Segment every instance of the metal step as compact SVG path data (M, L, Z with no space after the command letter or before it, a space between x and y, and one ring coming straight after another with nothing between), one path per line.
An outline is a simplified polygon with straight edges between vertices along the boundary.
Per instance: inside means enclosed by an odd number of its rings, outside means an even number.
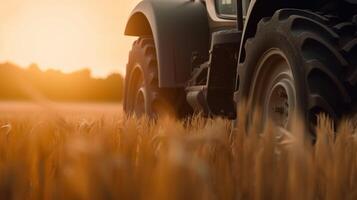
M209 116L210 114L209 108L206 101L207 87L204 85L198 85L200 86L195 86L187 87L186 90L187 95L186 96L187 101L189 104L193 109L195 113L200 113L204 115L205 116Z

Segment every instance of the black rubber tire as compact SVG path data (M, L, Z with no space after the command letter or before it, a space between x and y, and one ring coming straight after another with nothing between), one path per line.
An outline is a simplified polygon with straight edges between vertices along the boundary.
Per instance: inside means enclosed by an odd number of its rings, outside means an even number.
M266 51L272 48L280 49L286 56L291 66L295 84L296 98L296 102L295 111L302 117L308 128L315 124L317 119L318 114L325 113L329 115L332 119L337 120L348 113L356 103L357 84L357 49L356 24L348 22L340 21L337 17L325 15L320 15L310 11L294 9L283 9L277 11L272 17L264 18L259 22L255 37L247 40L245 46L245 55L244 62L238 67L239 85L238 93L240 102L243 99L249 102L253 93L251 89L252 80L259 60Z
M129 54L129 59L126 71L124 95L124 110L127 114L139 117L146 115L151 118L156 118L165 115L169 115L177 117L181 117L187 113L186 105L182 106L185 102L183 101L184 97L184 90L176 89L163 89L159 88L158 73L158 68L155 45L154 41L152 37L141 37L133 43L132 49ZM137 95L140 89L143 97L143 101L137 101ZM178 111L180 105L182 109Z

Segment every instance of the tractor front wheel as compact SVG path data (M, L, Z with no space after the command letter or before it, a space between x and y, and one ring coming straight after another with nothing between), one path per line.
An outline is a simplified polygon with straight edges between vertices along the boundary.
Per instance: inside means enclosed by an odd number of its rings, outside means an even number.
M185 115L187 110L187 105L182 106L184 97L184 92L178 89L164 89L159 87L158 74L158 67L156 55L156 50L154 41L152 37L142 37L135 41L129 56L129 60L127 66L127 70L125 80L124 103L124 111L130 115L134 115L138 117L147 116L150 118L155 118L168 115L177 117L181 117Z

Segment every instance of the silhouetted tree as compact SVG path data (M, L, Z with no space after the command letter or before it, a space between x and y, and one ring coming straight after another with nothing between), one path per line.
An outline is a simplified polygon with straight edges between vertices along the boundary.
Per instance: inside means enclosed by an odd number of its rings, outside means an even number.
M60 71L51 69L46 71L41 71L37 64L32 64L26 69L21 68L11 63L0 64L0 100L30 100L38 98L43 98L55 101L84 101L119 102L122 100L123 90L123 77L119 74L112 74L104 79L92 78L90 69L85 69L70 73L67 74Z

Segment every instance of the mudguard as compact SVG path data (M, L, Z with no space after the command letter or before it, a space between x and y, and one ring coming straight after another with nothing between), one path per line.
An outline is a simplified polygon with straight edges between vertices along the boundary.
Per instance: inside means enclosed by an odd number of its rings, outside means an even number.
M192 53L195 52L203 56L207 56L209 52L209 27L207 13L205 6L201 1L183 0L144 0L135 7L129 19L126 27L125 34L131 36L141 36L152 35L154 39L157 53L159 80L159 86L169 88L185 87L191 73L191 63Z

